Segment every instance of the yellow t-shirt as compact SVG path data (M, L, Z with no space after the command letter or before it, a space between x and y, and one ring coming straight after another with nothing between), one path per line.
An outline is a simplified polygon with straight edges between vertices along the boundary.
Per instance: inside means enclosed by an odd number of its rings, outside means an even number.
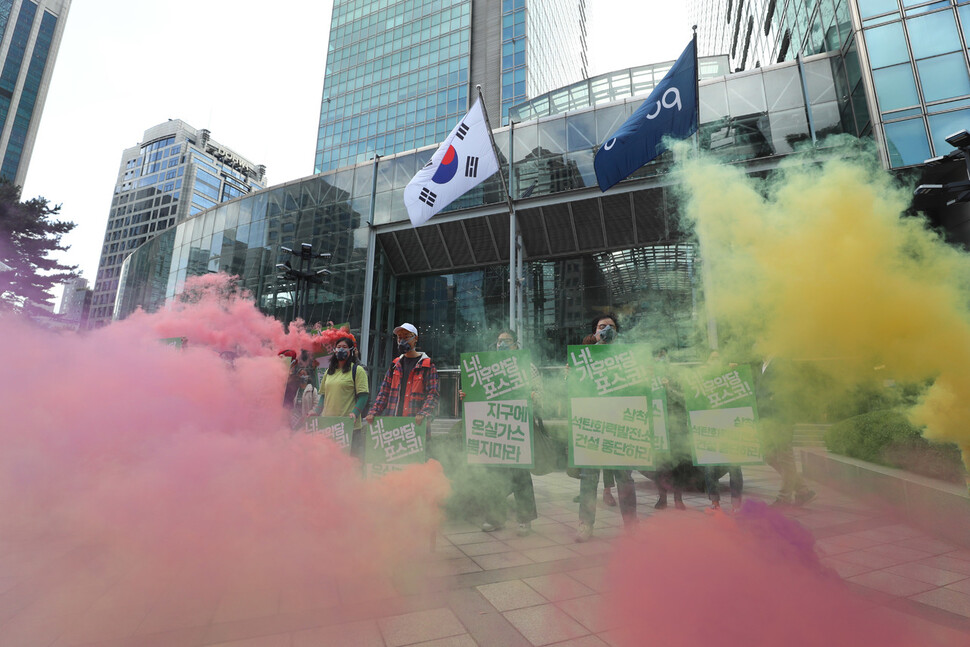
M322 416L331 417L344 417L349 416L354 407L358 394L369 392L368 380L366 372L362 367L358 366L356 373L356 389L355 389L352 369L345 372L338 368L333 374L324 373L319 392L324 398Z

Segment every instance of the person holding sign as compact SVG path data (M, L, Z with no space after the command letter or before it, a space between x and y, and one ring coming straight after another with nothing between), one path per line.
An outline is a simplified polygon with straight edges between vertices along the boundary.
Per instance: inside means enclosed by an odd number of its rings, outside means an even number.
M485 520L481 527L484 532L490 532L504 528L507 515L506 500L510 493L514 496L518 536L527 536L531 531L531 522L538 518L533 483L529 467L536 459L531 451L525 467L510 467L494 464L486 467L485 500ZM524 375L521 359L511 355L501 362L507 371L496 376L508 392L515 393L529 388L529 400L534 408L541 394L538 369L529 361L529 376ZM470 463L485 464L489 462L502 460L505 456L478 460L486 448L481 446L482 440L476 437L465 441ZM520 350L513 330L504 330L497 335L496 350L500 352ZM475 370L471 379L472 388L482 381L484 372L477 369L479 355L463 354L463 364ZM501 430L495 429L492 436L506 435L512 436L514 425L510 425ZM466 402L466 425L481 424L481 420L476 421L467 407L472 406ZM526 429L529 422L528 411L527 407L523 410ZM503 409L503 402L493 402L491 406L499 410ZM464 390L459 390L459 398L465 403L466 394ZM496 384L490 382L493 392ZM467 376L463 370L463 383ZM505 377L510 379L506 386ZM495 367L486 367L489 371Z
M595 520L597 493L601 470L593 468L581 468L580 475L579 527L575 538L575 542L584 542L591 539ZM606 473L610 472L617 485L620 511L626 526L636 525L637 519L636 507L637 501L631 470L604 470L604 484L607 480ZM592 322L592 335L596 344L613 344L620 330L615 314L610 314L595 317Z
M367 374L359 365L355 340L352 336L344 336L337 339L329 362L329 366L322 378L319 391L319 398L310 416L341 417L349 417L353 419L353 430L351 438L350 454L363 460L363 438L361 422L369 397L369 387Z
M438 406L440 385L436 368L427 354L416 350L418 335L416 327L409 323L405 323L393 329L398 341L398 349L401 354L394 359L384 377L374 403L366 417L367 424L372 424L375 416L414 417L416 425L420 425L427 420L429 424Z

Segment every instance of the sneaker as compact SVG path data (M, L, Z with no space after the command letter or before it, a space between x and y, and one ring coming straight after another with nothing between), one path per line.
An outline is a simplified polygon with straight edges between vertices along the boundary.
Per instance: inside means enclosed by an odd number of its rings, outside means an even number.
M742 507L743 503L743 497L732 497L732 508L734 512L739 512Z
M665 496L658 499L654 507L659 510L666 509L668 506L668 502Z
M721 511L720 503L717 499L711 502L709 507L705 509L705 512L709 514L714 514Z
M531 526L531 522L518 523L516 534L520 537L524 537L530 534L532 530Z
M809 490L807 489L800 492L795 495L793 505L798 506L802 506L808 503L814 499L817 495L815 491Z
M592 526L582 522L579 525L577 532L574 539L578 543L582 543L587 541L592 538L593 531Z
M604 489L603 494L603 501L607 506L614 507L618 504L617 503L610 489Z
M687 508L682 499L676 499L675 502L675 508L678 510L687 510Z
M482 531L487 532L491 532L503 529L505 524L501 524L495 523L495 524L488 522L484 522L481 526Z

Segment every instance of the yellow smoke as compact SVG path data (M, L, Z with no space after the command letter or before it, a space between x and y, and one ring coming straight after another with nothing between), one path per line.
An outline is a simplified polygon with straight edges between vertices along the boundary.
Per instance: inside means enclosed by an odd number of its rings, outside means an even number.
M790 159L767 181L751 179L739 168L701 157L683 162L679 168L685 192L682 213L694 227L709 274L707 301L723 330L751 354L811 359L840 358L838 362L821 362L845 388L888 378L907 383L934 381L909 416L916 425L925 425L926 437L958 443L967 461L970 456L970 318L967 280L970 276L970 256L946 244L921 218L904 216L912 194L866 155L821 161L799 156Z

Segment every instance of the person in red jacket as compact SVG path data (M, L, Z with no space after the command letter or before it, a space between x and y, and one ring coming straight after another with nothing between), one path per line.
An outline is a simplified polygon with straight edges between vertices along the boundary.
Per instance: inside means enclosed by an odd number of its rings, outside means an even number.
M440 385L436 368L427 354L416 350L418 335L416 327L409 323L404 323L393 330L398 340L398 349L401 354L394 359L384 377L374 402L366 417L367 423L373 423L374 416L395 416L414 417L417 424L431 420L435 413L438 405Z

